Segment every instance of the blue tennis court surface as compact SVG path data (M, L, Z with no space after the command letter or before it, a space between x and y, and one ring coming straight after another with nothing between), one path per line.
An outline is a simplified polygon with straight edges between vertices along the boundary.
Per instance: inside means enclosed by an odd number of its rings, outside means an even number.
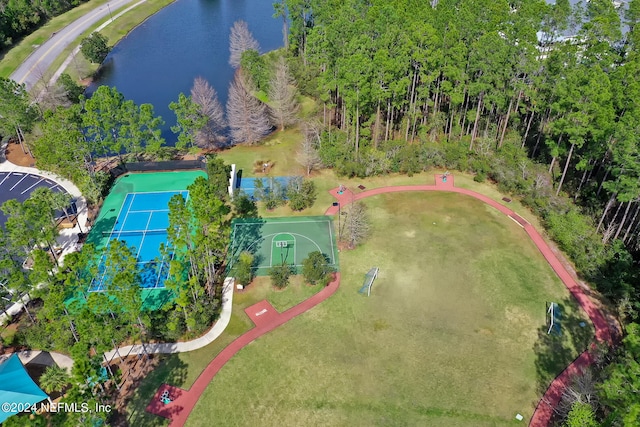
M258 180L262 181L263 186L265 189L269 189L273 187L275 183L279 183L283 188L286 188L291 178L292 177L268 177L264 178L246 177L238 177L236 188L240 190L249 196L253 198L255 191L255 181Z
M141 286L146 289L159 288L164 288L164 282L168 274L170 254L163 256L160 250L161 245L167 243L167 229L169 225L168 208L169 201L174 195L179 194L188 199L188 190L178 191L131 193L127 194L112 230L107 233L109 242L113 240L120 240L125 242L133 251L142 270ZM99 274L99 278L93 282L89 291L100 291L108 289L108 278ZM98 270L104 272L104 256Z

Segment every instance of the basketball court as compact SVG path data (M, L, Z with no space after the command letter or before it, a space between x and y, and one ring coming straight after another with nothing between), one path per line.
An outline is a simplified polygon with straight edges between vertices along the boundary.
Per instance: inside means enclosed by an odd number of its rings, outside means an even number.
M268 275L269 269L273 266L285 263L299 269L302 265L303 260L312 252L319 251L327 257L330 265L337 267L335 236L334 237L332 218L323 217L302 217L239 219L233 221L231 248L231 267L241 252L247 251L253 254L255 274L259 276Z

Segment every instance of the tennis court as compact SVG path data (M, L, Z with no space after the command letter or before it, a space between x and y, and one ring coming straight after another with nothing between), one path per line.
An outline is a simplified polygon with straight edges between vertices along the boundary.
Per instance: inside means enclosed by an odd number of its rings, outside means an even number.
M164 281L168 275L169 259L161 253L160 248L167 240L167 230L169 226L168 209L169 200L175 195L181 194L183 198L188 199L188 190L178 191L150 192L142 193L128 193L125 199L112 230L105 233L109 242L113 240L121 240L133 249L142 272L141 286L148 289L164 287ZM92 282L90 291L102 291L106 288L104 273ZM99 271L104 271L102 263L99 267Z
M233 221L231 248L232 259L230 263L231 267L241 252L248 251L254 255L254 267L258 276L268 275L268 271L272 266L286 263L295 267L298 273L303 261L312 251L320 251L328 258L329 264L337 268L336 250L332 219L327 217L314 217L259 218L253 219L237 219Z
M279 184L282 188L286 188L290 181L292 177L266 177L262 178L250 177L246 177L238 176L236 187L236 190L242 191L244 193L253 198L256 191L256 180L261 181L263 188L267 190L274 188L275 185Z
M203 171L181 171L179 172L133 173L122 176L114 184L92 226L86 242L94 244L101 253L106 249L110 241L116 239L125 241L132 248L142 270L142 289L143 309L156 310L175 296L163 286L168 272L168 259L163 259L160 250L161 244L166 243L168 222L168 202L175 193L188 197L187 187L198 177L207 177ZM108 290L108 279L99 274L88 290L90 292ZM100 262L99 271L104 270Z

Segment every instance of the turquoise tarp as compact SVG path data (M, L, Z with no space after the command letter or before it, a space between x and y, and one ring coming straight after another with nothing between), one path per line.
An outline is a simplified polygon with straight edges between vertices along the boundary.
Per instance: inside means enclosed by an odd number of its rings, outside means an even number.
M6 411L6 404L0 410L0 423L4 422L7 418L18 413L18 409L22 409L29 405L34 405L48 398L48 395L39 388L29 375L17 355L13 354L10 358L0 364L0 402L12 404L9 409L15 409L15 411Z

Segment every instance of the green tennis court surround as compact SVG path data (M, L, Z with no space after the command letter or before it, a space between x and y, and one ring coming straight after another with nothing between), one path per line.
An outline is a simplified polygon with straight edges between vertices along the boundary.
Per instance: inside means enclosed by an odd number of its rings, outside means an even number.
M333 222L331 218L321 216L317 217L256 218L234 220L232 225L231 256L228 267L232 268L240 253L246 251L254 255L254 267L258 276L267 275L270 268L275 265L286 263L298 269L302 266L302 262L310 252L319 251L326 255L331 265L337 268L337 252Z

